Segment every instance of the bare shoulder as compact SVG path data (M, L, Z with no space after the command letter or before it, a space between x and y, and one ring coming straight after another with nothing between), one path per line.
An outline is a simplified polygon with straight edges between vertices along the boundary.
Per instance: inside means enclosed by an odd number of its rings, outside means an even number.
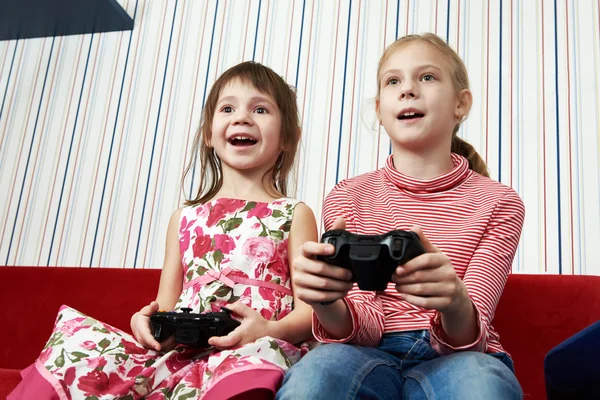
M314 213L310 207L304 203L302 202L298 202L294 208L293 220L300 219L308 219L312 218L313 219L315 218Z
M309 240L316 240L317 234L317 226L315 216L311 208L303 202L298 202L295 207L290 230L290 239L297 238L301 238L302 242Z

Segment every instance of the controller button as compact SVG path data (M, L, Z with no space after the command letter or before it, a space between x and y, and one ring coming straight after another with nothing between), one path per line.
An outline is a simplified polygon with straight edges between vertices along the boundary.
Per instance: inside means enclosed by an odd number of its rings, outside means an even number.
M193 308L181 308L181 311L184 313L191 313L192 309Z

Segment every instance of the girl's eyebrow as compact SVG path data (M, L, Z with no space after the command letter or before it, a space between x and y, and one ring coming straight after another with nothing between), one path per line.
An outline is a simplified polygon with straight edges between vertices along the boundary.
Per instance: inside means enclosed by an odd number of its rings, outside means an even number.
M418 66L414 69L418 71L429 69L434 69L441 73L442 72L441 68L433 64L426 64ZM398 74L402 73L401 69L393 68L383 71L382 76L393 74Z
M260 103L266 103L272 107L274 107L274 105L270 99L268 97L264 96L254 96L250 98L250 102L251 104ZM237 100L237 96L226 96L218 100L218 104L225 102L233 102Z

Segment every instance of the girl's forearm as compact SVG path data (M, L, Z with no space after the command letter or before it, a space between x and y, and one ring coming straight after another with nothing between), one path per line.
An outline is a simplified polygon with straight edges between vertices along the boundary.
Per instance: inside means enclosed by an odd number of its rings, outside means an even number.
M446 341L453 347L464 346L472 343L476 340L479 333L478 325L477 323L475 307L470 298L467 296L458 309L450 312L441 313L442 326L446 335Z
M268 336L280 339L293 344L297 344L303 342L303 341L312 339L312 310L309 306L305 305L301 307L296 308L281 320L275 321L269 321L268 332Z
M313 306L316 315L321 325L332 339L341 339L349 337L352 334L353 328L352 320L349 308L343 300L340 299L329 305L321 305L317 304Z

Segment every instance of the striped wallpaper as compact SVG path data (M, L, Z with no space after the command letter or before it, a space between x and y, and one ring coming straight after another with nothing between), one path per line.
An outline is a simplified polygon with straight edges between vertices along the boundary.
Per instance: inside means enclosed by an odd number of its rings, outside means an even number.
M339 180L381 167L390 149L389 140L376 122L373 98L376 92L376 64L385 46L403 34L433 31L445 39L458 51L469 69L475 105L460 134L475 146L488 163L493 177L515 188L525 202L527 213L523 235L513 268L516 272L600 275L600 139L600 0L338 0L119 0L135 21L134 31L0 42L0 265L161 268L168 218L197 182L189 181L181 191L179 181L208 90L220 72L243 60L256 60L271 66L297 88L304 133L297 171L297 196L311 206L319 219L323 197Z

